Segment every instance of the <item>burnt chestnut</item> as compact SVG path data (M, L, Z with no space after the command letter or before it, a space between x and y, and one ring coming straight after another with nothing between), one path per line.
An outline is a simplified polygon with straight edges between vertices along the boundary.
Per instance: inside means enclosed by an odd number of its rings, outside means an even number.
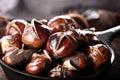
M96 44L98 45L90 46L89 47L87 51L87 55L91 62L94 70L97 70L101 65L109 60L109 56L110 57L108 48L103 44Z
M25 28L22 36L22 42L27 45L34 47L36 49L40 48L45 45L46 42L50 34L50 32L49 28L45 25L42 24L38 21L34 19L33 19L30 25L29 23Z
M47 42L46 49L50 54L51 55L55 57L56 58L61 58L66 57L72 54L73 52L74 51L75 51L77 47L77 43L76 39L69 35L65 34L65 32L57 32L51 35L50 36Z
M50 19L47 25L49 26L47 27L50 27L52 31L52 33L63 31L66 31L72 29L81 28L77 26L75 21L69 16L65 15L60 15L62 16L58 16L51 18L53 19Z
M88 66L89 62L86 56L82 53L78 51L75 51L74 54L69 57L65 58L64 60L63 67L69 69L67 70L72 70L82 69L86 69ZM78 69L76 69L76 68L77 68Z
M6 28L5 35L17 35L21 36L23 32L26 25L28 24L27 21L20 19L15 19L17 20L13 20L7 24Z
M52 61L50 57L47 52L48 51L43 50L45 51L41 54L34 53L30 62L26 67L26 72L30 74L36 75L42 72L43 71L45 71L48 67L49 69L50 64L51 66Z
M70 13L66 15L70 16L73 20L74 19L77 24L77 27L78 25L81 29L85 29L90 27L88 22L84 16L80 14L76 13Z
M5 57L4 55L2 59L7 65L12 66L24 65L22 64L29 61L30 61L31 58L33 53L35 53L35 51L33 50L25 50L16 48L12 51L10 51L5 54Z
M7 51L9 51L13 49L13 47L21 48L22 46L21 38L19 36L11 35L6 35L8 36L3 36L1 39L1 48L3 56Z

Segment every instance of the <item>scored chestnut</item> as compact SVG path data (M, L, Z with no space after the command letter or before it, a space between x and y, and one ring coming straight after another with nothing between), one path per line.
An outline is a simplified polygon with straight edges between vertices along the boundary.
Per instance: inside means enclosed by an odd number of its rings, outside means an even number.
M62 66L63 65L59 64L51 70L49 72L47 76L52 77L56 77L57 78L62 77Z
M13 20L7 24L6 28L5 35L17 35L22 36L22 34L26 25L28 24L27 21L20 19L15 19L17 20Z
M49 39L48 40L46 45L46 49L50 54L51 55L55 57L56 58L61 58L66 57L72 54L73 52L73 50L74 52L77 47L77 43L76 39L69 35L65 34L65 32L57 32L55 33L50 35Z
M63 59L64 63L63 62L63 67L69 70L73 70L82 69L86 69L88 67L89 63L89 62L86 56L82 53L78 51L75 51L74 54L73 54L70 56Z
M47 26L42 24L38 21L34 19L33 19L30 25L29 23L25 28L22 36L22 42L26 45L28 45L34 47L36 49L38 49L45 45L46 42L50 34L49 26L48 28Z
M62 15L60 16L53 17L53 18L49 20L47 25L49 26L47 27L50 27L52 32L51 33L59 32L62 31L66 31L72 29L81 28L77 26L75 21L69 16L65 15Z
M13 49L13 47L21 48L22 46L21 38L19 36L11 35L6 35L8 36L3 36L1 39L1 48L3 56L7 51L9 51Z
M29 50L25 50L16 48L17 49L15 49L12 51L7 52L5 55L5 57L4 55L2 59L7 65L12 66L17 66L20 65L18 66L23 65L23 63L30 61L31 58L33 53L35 53L35 51L34 50L30 50L29 48Z
M107 62L110 56L109 53L108 48L103 44L96 44L98 45L90 46L89 47L87 50L87 55L91 62L94 70L97 70L103 63Z
M43 71L45 71L48 67L49 69L50 64L51 66L52 60L50 56L49 56L47 51L45 50L44 49L43 53L39 54L38 53L34 53L30 62L30 63L27 64L26 68L26 72L30 74L36 75L42 72Z
M75 30L70 30L65 32L65 34L69 35L76 39L77 41L78 46L77 44L77 50L79 50L81 52L86 53L87 47L88 49L89 42L87 36L83 34L82 30L80 29L73 29Z

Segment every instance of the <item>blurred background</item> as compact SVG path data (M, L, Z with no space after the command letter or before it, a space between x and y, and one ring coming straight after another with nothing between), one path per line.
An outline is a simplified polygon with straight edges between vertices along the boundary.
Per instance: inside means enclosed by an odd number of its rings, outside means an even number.
M57 15L61 14L66 13L72 10L81 11L92 8L99 9L103 9L112 11L117 12L119 12L120 10L120 0L0 0L0 12L1 12L14 18L30 19L34 18L39 19L49 19Z

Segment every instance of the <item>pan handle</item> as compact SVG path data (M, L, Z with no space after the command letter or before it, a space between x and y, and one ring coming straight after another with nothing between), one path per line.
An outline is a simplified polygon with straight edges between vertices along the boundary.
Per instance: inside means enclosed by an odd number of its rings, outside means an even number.
M112 28L111 28L107 30L95 32L94 33L99 39L108 44L109 44L110 41L109 41L112 36L116 33L119 33L120 31L120 25L117 26Z

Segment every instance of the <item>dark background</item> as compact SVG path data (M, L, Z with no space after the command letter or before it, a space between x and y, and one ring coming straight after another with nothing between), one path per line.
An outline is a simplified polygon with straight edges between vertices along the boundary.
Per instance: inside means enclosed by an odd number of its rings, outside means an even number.
M94 8L99 9L103 9L110 10L115 12L119 12L120 10L120 0L0 0L1 1L0 4L0 10L8 15L12 16L10 17L19 18L30 19L34 18L39 19L49 19L53 17L62 13L67 12L71 10L75 10L80 11L87 9Z

